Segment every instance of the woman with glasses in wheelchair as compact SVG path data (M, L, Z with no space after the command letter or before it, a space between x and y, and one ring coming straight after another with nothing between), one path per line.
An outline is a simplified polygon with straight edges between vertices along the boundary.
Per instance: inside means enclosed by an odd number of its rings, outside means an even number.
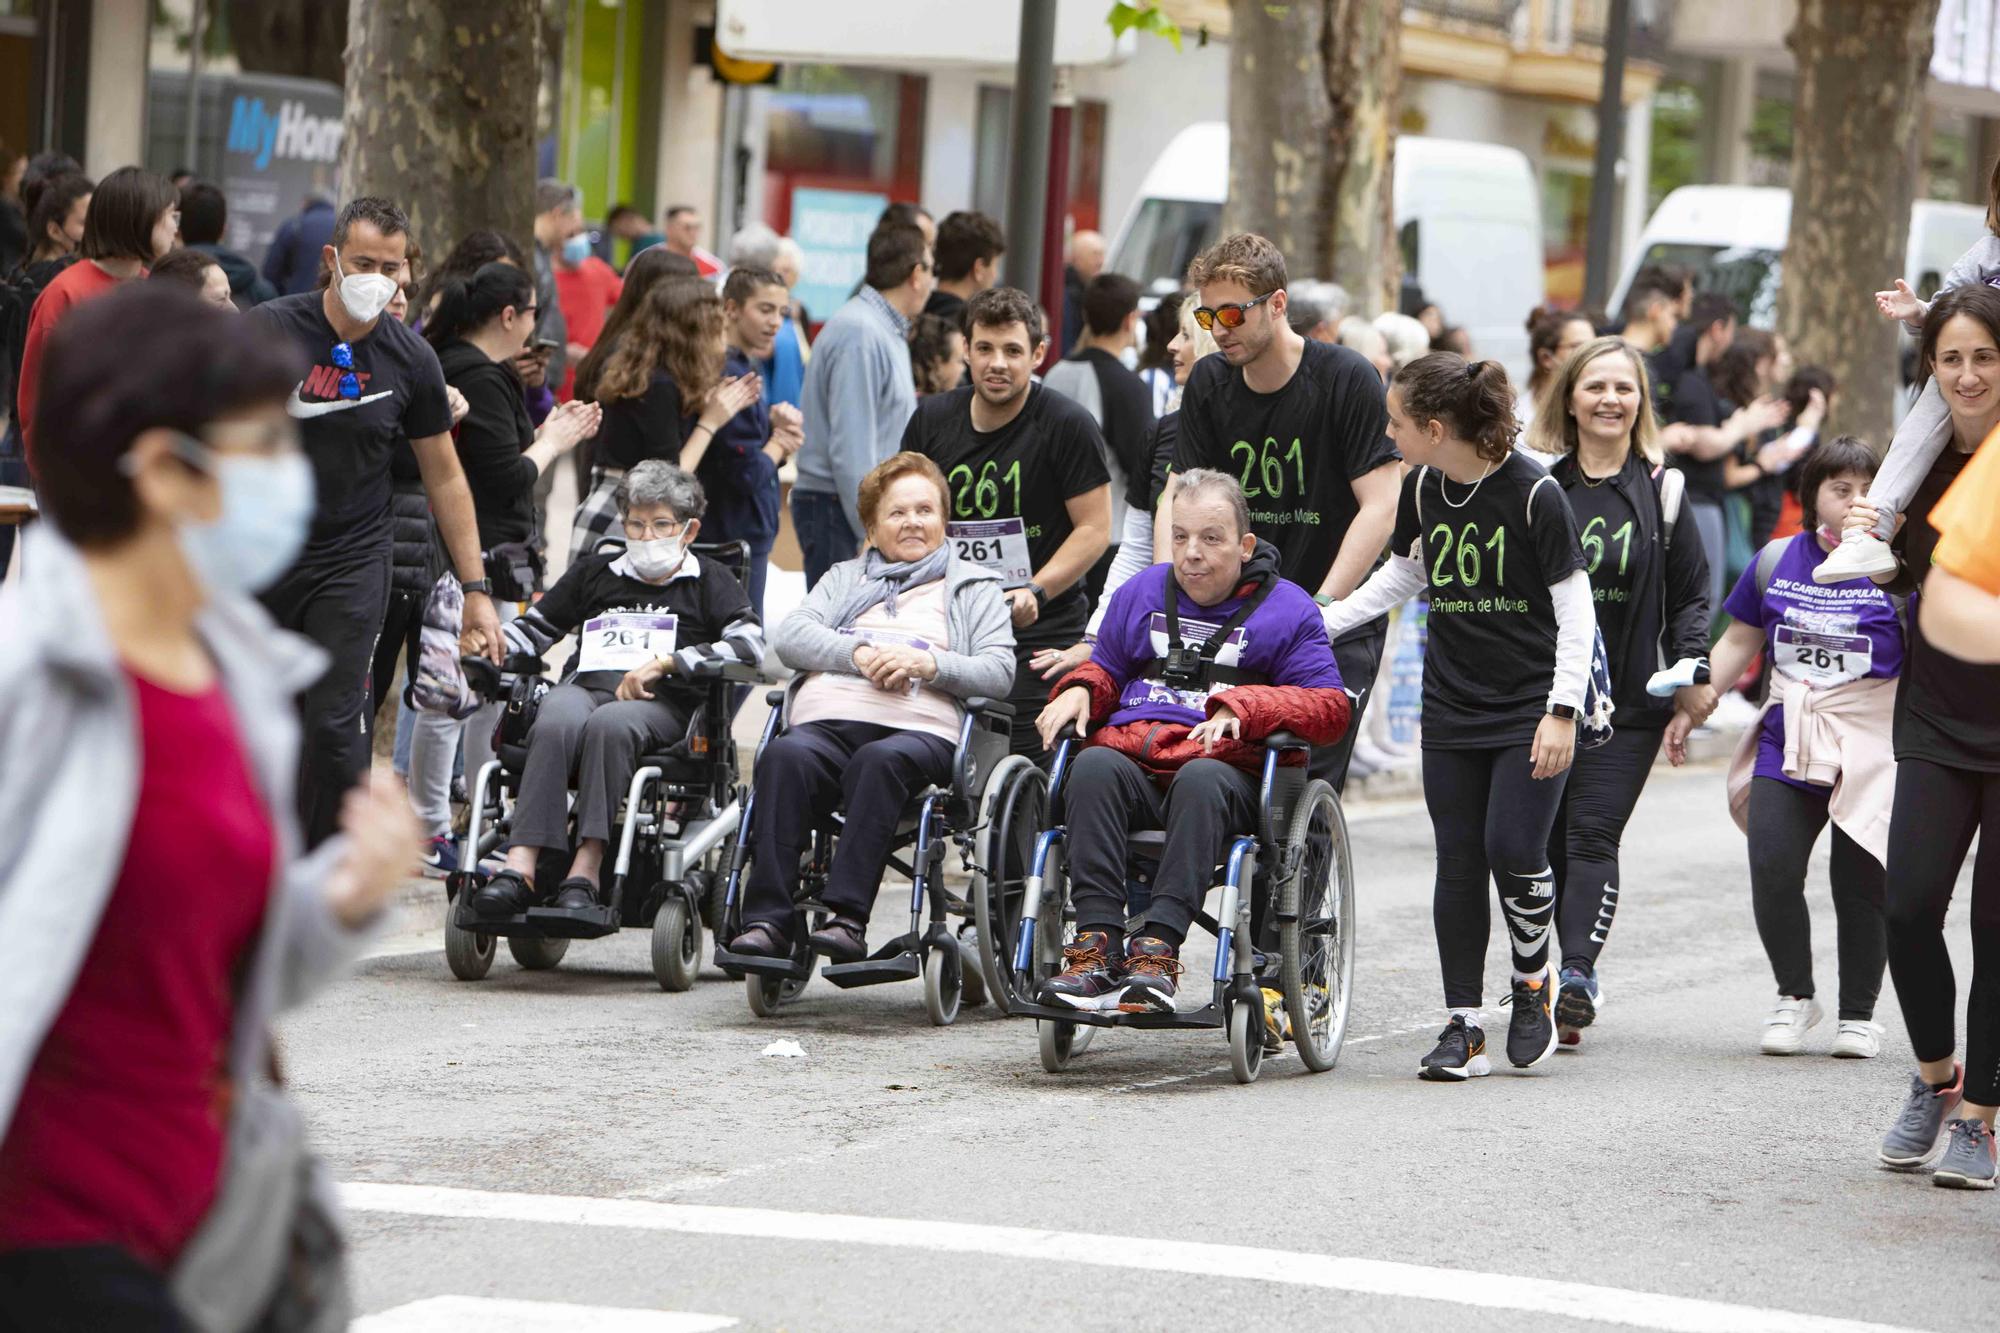
M791 953L801 858L813 829L839 809L846 814L822 899L832 915L809 943L836 964L864 957L866 926L905 806L924 787L948 785L967 698L1006 698L1015 664L1010 608L995 572L961 558L944 539L948 482L935 462L907 450L878 465L861 481L857 506L870 542L862 557L834 566L771 636L779 657L800 673L787 698L786 730L765 748L756 768L759 819L742 912L744 930L728 947L734 953L782 959Z
M614 498L627 543L622 550L590 554L573 563L539 603L503 629L509 652L544 656L562 637L577 631L580 643L564 667L564 679L542 701L529 737L506 864L472 898L476 914L496 919L519 914L548 889L533 882L540 850L567 851L571 846L569 791L575 777L574 857L552 905L570 911L598 904L601 869L617 806L643 756L666 748L684 737L704 692L694 683L660 683L712 660L757 666L763 655L763 630L742 585L728 569L691 552L707 501L698 480L671 463L648 459L624 474Z

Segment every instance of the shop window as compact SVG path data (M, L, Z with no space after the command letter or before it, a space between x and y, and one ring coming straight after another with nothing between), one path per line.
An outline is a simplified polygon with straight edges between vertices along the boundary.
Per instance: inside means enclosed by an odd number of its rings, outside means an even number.
M1102 205L1102 177L1107 118L1107 103L1084 98L1076 102L1071 119L1069 174L1067 205L1068 230L1103 230ZM974 208L998 219L1005 220L1010 178L1010 145L1012 125L1012 89L989 85L980 87L976 118Z

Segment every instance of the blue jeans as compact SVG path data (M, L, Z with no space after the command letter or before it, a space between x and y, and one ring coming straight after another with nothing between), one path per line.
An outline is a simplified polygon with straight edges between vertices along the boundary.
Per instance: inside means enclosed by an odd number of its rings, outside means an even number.
M838 497L832 493L795 490L790 498L796 534L801 550L808 592L836 564L853 558L860 552L860 539L850 526Z

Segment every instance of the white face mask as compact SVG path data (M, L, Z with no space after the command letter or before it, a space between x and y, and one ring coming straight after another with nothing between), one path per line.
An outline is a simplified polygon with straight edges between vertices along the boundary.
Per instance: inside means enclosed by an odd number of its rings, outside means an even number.
M295 452L273 457L222 456L190 437L185 443L182 454L216 479L221 493L221 511L214 523L183 525L177 533L182 550L201 582L212 591L245 594L263 591L289 568L307 540L315 502L315 478L308 458Z
M646 581L656 581L671 573L679 567L685 555L685 547L680 537L642 541L629 541L626 547L626 554L636 572Z
M344 276L337 251L335 261L338 298L351 318L361 323L370 323L379 317L396 295L398 288L394 279L380 273L362 273Z

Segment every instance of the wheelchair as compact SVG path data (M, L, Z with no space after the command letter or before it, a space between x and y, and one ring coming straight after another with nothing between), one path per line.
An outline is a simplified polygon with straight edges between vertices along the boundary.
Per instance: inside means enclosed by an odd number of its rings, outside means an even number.
M732 696L742 685L768 684L771 678L748 666L705 662L693 677L706 685L706 695L682 741L662 752L642 756L614 825L615 851L598 904L570 911L538 903L511 917L491 918L474 914L470 899L488 878L478 864L506 846L533 723L542 699L550 689L544 661L531 654L510 654L498 668L484 658L464 658L469 683L484 696L503 700L493 761L483 765L475 779L458 869L446 878L445 954L457 979L477 982L489 973L502 936L517 964L533 972L555 968L573 940L603 938L624 929L650 929L652 970L661 988L672 993L690 989L699 972L703 928L715 929L725 881L720 866L739 824L739 769L731 730ZM693 548L698 557L717 560L743 577L749 548L741 542ZM544 849L538 859L537 885L557 885L568 871L570 854Z
M889 865L911 879L909 930L860 961L818 968L820 976L842 989L922 978L925 1011L932 1026L948 1026L958 1018L969 985L1009 1004L1015 979L1008 953L1029 898L1028 865L1048 808L1048 775L1028 758L1010 754L1013 708L1003 700L967 699L949 787L931 787L914 795L900 822ZM790 958L777 959L729 952L727 945L742 931L741 894L754 850L751 833L758 813L755 788L746 796L727 870L714 962L728 974L745 980L749 1008L759 1018L771 1018L805 991L819 961L807 938L832 916L819 898L829 874L842 820L838 813L813 831L803 854ZM968 978L951 920L976 926L980 964L977 977ZM759 755L783 731L784 689L766 695L772 709L759 744ZM963 899L946 888L947 851L954 843L971 882ZM790 818L791 811L767 811L763 817Z
M1256 1080L1266 1053L1280 1046L1262 992L1268 987L1281 993L1284 1016L1302 1064L1315 1073L1334 1068L1350 1013L1354 958L1354 881L1348 836L1338 796L1324 780L1309 779L1305 766L1279 763L1285 753L1310 753L1307 743L1282 731L1266 738L1256 831L1231 839L1215 886L1222 894L1216 913L1198 912L1195 922L1217 939L1211 994L1203 1007L1171 1013L1078 1010L1039 1003L1040 986L1063 967L1063 946L1075 934L1066 873L1066 830L1055 824L1036 839L1021 917L1017 923L1006 1000L1008 1014L1036 1019L1041 1063L1049 1073L1062 1073L1096 1027L1227 1029L1233 1077L1241 1084ZM1128 880L1148 885L1165 848L1163 830L1132 831ZM1051 804L1059 799L1076 743L1072 737L1059 746L1051 784Z

